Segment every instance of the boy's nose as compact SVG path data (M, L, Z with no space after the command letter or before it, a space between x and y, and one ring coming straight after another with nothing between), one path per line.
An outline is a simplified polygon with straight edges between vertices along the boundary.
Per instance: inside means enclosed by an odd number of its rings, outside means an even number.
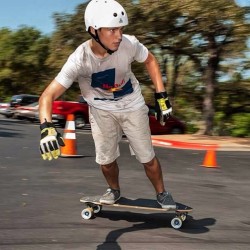
M123 32L122 29L118 29L117 32L117 38L121 41L122 40L122 36Z

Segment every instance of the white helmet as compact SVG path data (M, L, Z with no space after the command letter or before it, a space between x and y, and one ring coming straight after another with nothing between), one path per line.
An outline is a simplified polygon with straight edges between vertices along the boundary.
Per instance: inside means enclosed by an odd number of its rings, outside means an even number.
M85 11L85 21L86 31L88 31L90 26L97 30L98 29L104 27L108 28L109 27L119 27L124 26L128 24L128 18L125 10L124 9L117 1L113 0L91 0L88 4Z

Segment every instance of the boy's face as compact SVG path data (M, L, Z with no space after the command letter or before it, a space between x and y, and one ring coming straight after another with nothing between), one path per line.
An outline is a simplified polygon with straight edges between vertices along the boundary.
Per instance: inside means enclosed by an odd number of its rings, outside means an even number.
M110 49L110 50L114 51L118 50L120 44L122 40L123 28L124 27L116 27L112 28L102 28L97 31L98 33L99 38L106 48Z

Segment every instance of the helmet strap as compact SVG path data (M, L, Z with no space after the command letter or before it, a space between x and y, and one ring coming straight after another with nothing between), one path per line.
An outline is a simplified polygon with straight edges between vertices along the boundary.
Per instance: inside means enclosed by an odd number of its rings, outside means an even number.
M114 53L116 51L113 51L109 49L105 46L104 45L101 41L98 35L98 33L96 29L95 30L95 35L91 33L90 28L89 26L88 33L93 37L91 38L95 38L93 39L98 43L106 50L109 55L110 53L110 55Z

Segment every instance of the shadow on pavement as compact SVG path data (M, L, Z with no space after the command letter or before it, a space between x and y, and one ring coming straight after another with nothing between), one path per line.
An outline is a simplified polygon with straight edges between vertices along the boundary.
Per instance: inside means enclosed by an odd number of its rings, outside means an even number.
M129 227L116 229L108 233L105 240L102 244L98 245L96 249L99 250L120 250L121 248L118 243L118 239L124 234L137 231L149 230L161 228L171 228L171 219L174 218L174 213L163 213L143 214L127 212L115 211L103 211L97 216L102 218L106 218L112 221L117 221L124 220L132 223L136 223ZM188 234L201 234L205 233L209 231L208 227L213 225L216 223L216 219L212 218L206 218L198 220L195 220L192 216L188 215L186 220L183 224L181 229L177 231Z
M0 126L0 137L21 137L19 138L23 137L21 132L19 133L17 132L22 130L11 129L1 128Z

